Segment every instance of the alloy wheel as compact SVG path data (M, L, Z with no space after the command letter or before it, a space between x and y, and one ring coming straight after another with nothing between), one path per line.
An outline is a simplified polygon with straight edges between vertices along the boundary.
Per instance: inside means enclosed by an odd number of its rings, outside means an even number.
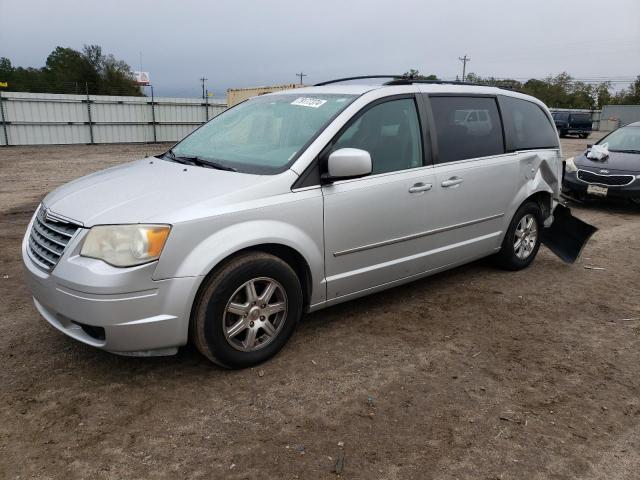
M232 347L243 352L250 352L263 348L273 341L280 332L285 322L288 310L286 293L281 284L272 278L261 277L247 281L236 290L227 303L223 319L223 327L225 338Z
M537 222L535 216L531 214L525 214L518 223L515 231L514 248L514 252L517 258L521 260L526 260L531 254L536 246L538 234Z

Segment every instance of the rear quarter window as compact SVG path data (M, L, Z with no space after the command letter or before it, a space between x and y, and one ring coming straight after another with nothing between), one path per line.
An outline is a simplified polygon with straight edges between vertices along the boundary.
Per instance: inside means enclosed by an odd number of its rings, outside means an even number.
M507 150L509 151L550 148L555 148L559 146L555 128L541 107L530 101L500 95L499 102L502 114L505 133Z

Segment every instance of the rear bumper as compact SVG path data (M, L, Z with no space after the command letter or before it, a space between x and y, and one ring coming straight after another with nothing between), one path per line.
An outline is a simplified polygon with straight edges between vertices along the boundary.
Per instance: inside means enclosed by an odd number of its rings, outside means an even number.
M587 193L588 183L578 179L575 172L569 172L564 175L562 186L563 192L573 195L585 196L590 195ZM607 197L618 198L640 198L640 179L637 179L629 185L625 186L608 186ZM593 198L603 198L594 196Z
M186 344L191 306L201 277L176 278L156 281L152 280L155 263L129 269L116 269L96 260L73 256L67 251L51 273L44 272L37 267L26 253L26 243L23 242L22 254L27 283L32 293L36 308L49 324L63 333L83 343L115 353L134 355L163 355L175 353L178 347ZM79 285L70 279L87 279L85 284Z

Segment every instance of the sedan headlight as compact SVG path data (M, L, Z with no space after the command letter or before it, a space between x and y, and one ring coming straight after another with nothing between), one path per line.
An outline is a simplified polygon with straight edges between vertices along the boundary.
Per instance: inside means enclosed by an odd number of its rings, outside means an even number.
M85 238L81 251L82 256L100 259L111 265L118 267L126 267L144 264L159 258L171 228L167 225L140 225L109 225L92 227Z
M576 172L578 169L575 163L575 161L574 157L570 157L565 160L565 171L568 172Z

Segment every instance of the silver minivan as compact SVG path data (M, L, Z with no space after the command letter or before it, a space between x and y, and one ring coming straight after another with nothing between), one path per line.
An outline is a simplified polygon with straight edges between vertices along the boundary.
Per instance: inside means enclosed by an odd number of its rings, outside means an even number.
M46 196L30 221L21 250L37 311L55 328L84 343L123 355L169 355L191 340L207 358L231 369L258 364L281 350L303 314L401 284L490 255L506 270L522 269L532 262L558 205L563 166L557 133L549 110L536 98L496 88L393 78L382 86L335 82L255 97L225 111L186 137L163 155L141 159L74 180ZM562 253L562 232L556 234L551 248ZM578 252L586 239L572 239L572 248ZM573 219L565 208L562 219Z

